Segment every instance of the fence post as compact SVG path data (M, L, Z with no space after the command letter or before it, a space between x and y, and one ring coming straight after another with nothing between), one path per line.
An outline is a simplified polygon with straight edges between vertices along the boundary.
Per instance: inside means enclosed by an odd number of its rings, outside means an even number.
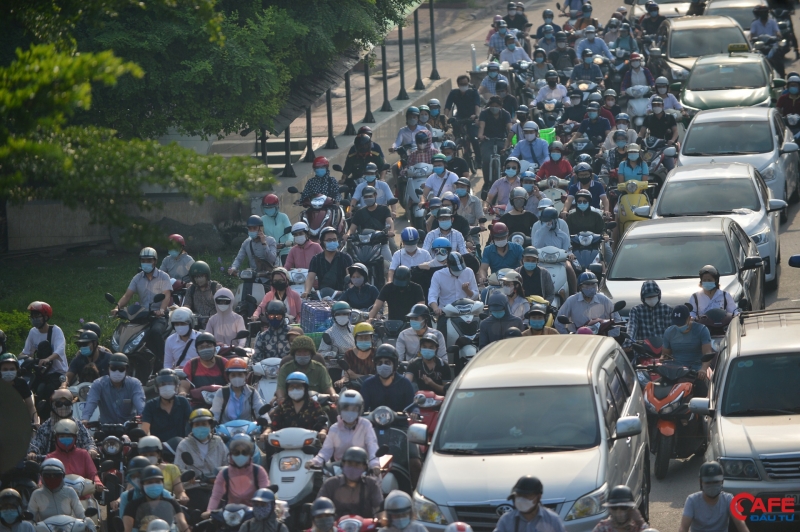
M328 128L328 138L325 147L327 149L337 149L338 147L334 137L333 130L332 102L331 88L326 91L327 124Z
M384 99L383 104L380 111L385 112L389 112L394 111L389 101L388 88L387 65L386 50L385 43L382 43L381 46L382 75L383 93Z
M437 69L436 60L435 30L434 17L434 9L433 0L428 0L429 7L430 21L430 38L432 62L432 70L430 76L429 76L431 80L439 80L440 76Z
M267 133L266 128L261 128L261 150L264 166L268 165L267 148L267 143L266 141L267 137Z
M376 121L371 110L370 74L370 70L369 66L370 54L367 54L363 60L365 79L365 99L366 111L364 119L361 121L364 123L375 123Z
M356 131L353 123L352 114L352 100L350 78L350 73L351 72L347 71L344 76L346 96L346 107L347 123L346 128L343 134L346 135L356 135Z
M414 12L414 34L415 48L416 70L417 78L413 89L419 91L426 89L422 80L421 69L419 34L419 25L418 8Z
M409 98L405 88L404 59L403 26L398 24L399 52L399 66L400 86L400 90L399 94L396 99L399 100L408 100Z
M285 132L285 144L284 148L285 154L285 165L281 177L289 178L293 177L297 177L292 165L291 156L291 146L290 125L287 125Z
M316 157L313 149L312 140L312 121L311 108L307 106L306 113L306 127L307 131L306 140L307 144L306 149L306 153L303 159L303 162L313 162L314 158Z

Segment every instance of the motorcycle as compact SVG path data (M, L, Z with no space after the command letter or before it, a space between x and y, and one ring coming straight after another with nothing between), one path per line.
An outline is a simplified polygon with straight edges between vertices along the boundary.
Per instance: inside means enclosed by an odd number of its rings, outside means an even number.
M656 186L645 181L629 180L617 184L616 191L618 198L617 206L618 210L619 221L621 228L619 233L620 239L634 222L649 219L651 206L648 195L645 193L648 189Z
M253 463L264 466L264 460L263 455L256 442L257 439L263 430L263 425L268 423L266 419L259 417L257 422L238 419L229 421L223 424L220 424L215 427L215 433L228 445L232 437L238 434L244 434L250 437L254 444L255 452L253 458Z
M644 138L644 152L641 157L648 165L649 171L649 175L652 176L651 180L658 184L659 188L665 180L667 173L676 166L677 158L677 150L675 146L667 146L666 140L651 136ZM653 194L657 197L657 191ZM679 111L674 111L679 114Z
M530 102L535 96L535 92L526 86L528 82L533 80L533 73L530 71L532 63L524 60L510 65L512 69L511 75L512 75L514 79L515 95L520 102Z
M73 419L77 422L81 422L83 410L86 404L86 400L88 397L89 390L92 384L91 382L83 382L69 387L69 390L77 400L73 402ZM99 409L95 409L89 421L99 421Z
M598 137L592 138L588 137L585 133L583 135L575 139L572 144L572 150L569 157L570 161L573 166L577 164L579 155L587 154L593 157L597 154L599 149L598 147L602 145L603 139Z
M573 263L576 276L584 272L598 269L602 272L604 268L603 250L603 235L593 233L590 231L583 231L570 237L572 247L572 251L575 256Z
M638 366L647 367L658 365L662 363L661 359L661 355L663 348L663 339L660 337L652 337L640 342L631 341L631 347L633 354L631 361L634 367ZM647 384L660 378L657 373L641 369L636 370L638 381L643 392Z
M615 57L614 64L610 66L606 79L606 87L614 90L619 94L622 80L624 76L624 72L628 65L628 63L631 53L628 49L621 48L610 49L611 54Z
M96 529L94 524L90 518L97 515L97 511L94 507L85 511L86 519L80 519L65 515L58 515L50 517L40 522L35 523L35 532L41 532L65 531L74 532L95 532Z
M156 360L155 354L150 351L146 344L146 339L150 331L153 322L158 319L152 311L141 306L138 302L123 308L117 307L117 301L111 293L105 293L105 299L118 308L117 317L120 321L111 337L111 348L113 352L121 352L128 356L129 362L129 373L142 382L147 382L156 364L161 365L164 360ZM153 305L157 304L165 299L164 293L154 296ZM170 331L168 327L164 334L168 335Z
M427 391L419 390L414 397L415 404L419 407L419 423L425 424L427 428L428 441L431 441L439 420L440 410L442 404L444 400L444 396L440 396L431 391ZM423 457L426 452L427 446L420 446L420 452Z
M411 480L410 467L409 442L407 436L407 431L409 425L407 411L412 408L416 407L416 403L412 403L401 412L396 412L385 406L380 406L371 412L365 415L373 425L378 442L379 448L389 451L382 456L382 467L388 469L382 479L381 485L384 496L393 490L398 489L410 494L414 491Z
M305 289L305 284L308 274L308 269L304 268L294 268L289 271L290 288L299 294L303 293Z
M270 357L257 362L252 365L253 374L259 378L256 388L262 399L265 403L269 404L273 401L277 387L277 378L280 367L281 358L275 357Z
M568 259L567 252L554 246L547 246L539 249L539 266L548 271L552 278L555 290L555 294L551 303L555 308L559 308L568 294L568 286L566 268L564 264Z
M791 51L791 46L786 39L768 35L761 35L754 40L753 45L753 49L766 57L771 66L778 74L779 78L785 78L786 73L784 63L785 56Z
M67 474L64 479L64 486L73 489L77 494L84 509L93 508L99 510L97 501L91 496L95 494L96 488L93 480L85 478L76 474ZM92 521L97 525L97 519L93 517Z
M550 99L537 104L537 108L546 129L556 127L563 113L563 104L561 101L554 99Z
M569 181L565 179L560 179L554 175L544 180L538 181L537 185L544 196L553 201L555 210L562 211L567 196L567 189L569 185Z
M310 239L315 242L319 242L319 233L325 227L330 226L335 228L340 235L344 234L346 230L345 221L345 214L343 209L337 199L318 194L317 196L307 198L304 200L298 200L295 204L303 207L304 209L300 216L300 220L308 225L309 229ZM286 190L290 193L295 194L300 193L296 187L292 186ZM344 193L349 192L349 187L340 187L339 192Z
M224 509L211 510L209 519L201 521L195 525L194 529L198 532L238 532L242 523L253 518L253 513L251 508L243 504L226 504Z
M400 176L398 182L398 191L400 203L404 207L408 222L419 231L425 230L425 208L421 205L426 202L422 195L423 188L426 180L433 172L433 166L429 163L420 162L407 169Z
M405 327L407 323L403 320L387 320L376 318L372 322L376 337L381 344L388 344L395 346L400 333Z
M385 260L382 254L382 247L388 243L387 231L376 231L373 229L363 229L359 235L353 235L348 238L348 245L347 249L354 262L362 263L368 270L373 283L379 290L383 287L384 283ZM398 201L395 197L390 203Z
M650 87L643 85L636 85L627 88L625 93L628 97L627 112L630 118L630 122L636 130L640 129L648 112L648 108L650 92Z
M582 326L590 329L594 335L605 336L615 338L620 345L622 345L627 336L622 329L622 324L616 321L613 318L603 319L591 325L586 325ZM566 327L572 334L576 333L578 328L574 323L569 316L563 315L557 316L558 322ZM613 307L613 313L617 313L626 306L626 302L621 300L615 303Z
M248 322L253 315L258 305L263 299L267 289L264 282L259 282L259 279L265 279L269 280L269 276L268 272L258 272L253 269L245 269L238 272L238 277L242 281L236 288L234 295L234 312L242 316L246 323Z
M588 101L589 95L597 91L598 86L596 82L590 81L582 80L577 83L578 88L583 94L582 99L584 102Z
M313 501L322 483L321 470L313 468L307 469L304 465L318 453L319 449L316 445L318 435L316 431L295 427L288 427L272 433L268 437L269 444L277 450L272 457L269 469L269 476L271 483L277 485L282 499L290 507L290 514L299 515L299 511L305 503Z
M477 344L479 340L479 329L484 306L483 302L465 298L461 298L445 306L443 310L444 315L447 319L446 343L450 363L455 364L455 372L459 373L463 367L477 354Z
M14 489L19 493L22 500L22 507L27 509L31 495L39 486L39 480L40 466L37 461L25 459L18 462L13 468L3 472L0 476L0 486L3 489L10 488Z

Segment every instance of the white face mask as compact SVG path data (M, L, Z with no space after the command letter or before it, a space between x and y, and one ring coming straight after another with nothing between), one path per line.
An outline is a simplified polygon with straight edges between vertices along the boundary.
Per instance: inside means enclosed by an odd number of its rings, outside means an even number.
M662 95L667 93L667 88L665 87L658 87L657 90L659 94L663 94Z
M176 385L164 385L159 388L159 396L166 400L172 399L176 393Z
M503 286L502 289L502 293L507 296L510 296L513 292L514 291L513 287L505 286Z
M653 307L657 305L659 300L659 296L655 296L653 297L649 297L645 298L645 302L648 306Z
M531 142L533 142L535 139L536 141L537 135L536 134L525 134L524 136L526 141Z
M240 377L232 377L230 378L230 382L231 386L238 388L244 387L246 378L243 376Z
M186 325L178 325L174 327L176 332L180 336L185 336L189 334L190 330L190 326Z
M294 236L293 239L295 244L303 246L302 245L306 242L307 238L303 235L299 235L301 236Z
M504 240L495 240L495 243L496 247L501 248L505 247L507 244L507 239L502 239Z
M220 304L216 305L219 312L225 312L230 308L230 304Z
M158 463L158 457L156 456L147 456L148 459L152 465L157 465Z
M616 129L620 131L627 131L628 129L628 125L624 124L616 124Z
M347 315L338 315L334 317L335 322L340 326L344 327L348 325L350 320L349 316Z
M521 497L515 497L514 502L515 508L522 513L526 513L531 511L534 507L534 503L529 499Z
M109 376L111 381L115 383L119 383L120 382L124 379L126 375L126 371L109 371Z
M341 415L342 419L347 423L354 423L359 416L358 412L350 411L345 411L341 413Z
M299 401L303 398L305 393L304 390L300 389L293 389L288 391L288 395L291 399L295 401Z
M417 244L407 244L403 246L405 247L406 252L411 254L415 253L418 247Z
M11 371L4 371L1 373L2 377L2 381L3 380L7 382L13 382L16 377L17 372L13 370Z

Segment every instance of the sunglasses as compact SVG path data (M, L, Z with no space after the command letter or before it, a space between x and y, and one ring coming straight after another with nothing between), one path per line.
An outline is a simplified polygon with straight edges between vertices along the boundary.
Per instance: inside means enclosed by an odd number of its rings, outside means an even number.
M70 407L72 406L72 401L64 400L59 401L53 402L53 405L55 408Z
M215 302L220 305L229 304L231 303L231 300L229 299L216 299Z
M115 365L111 366L109 366L109 370L112 371L125 371L127 370L127 366Z

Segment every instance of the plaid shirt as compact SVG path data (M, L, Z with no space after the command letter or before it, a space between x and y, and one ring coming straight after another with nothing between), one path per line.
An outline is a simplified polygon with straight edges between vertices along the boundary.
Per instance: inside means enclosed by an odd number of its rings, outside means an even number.
M489 40L489 46L494 52L498 54L507 48L506 47L505 40L506 36L510 34L516 38L517 34L516 30L512 29L508 29L506 33L502 34L498 32L494 33ZM519 47L519 41L515 40L516 43Z
M54 418L52 417L40 425L30 443L28 452L36 454L49 454L55 450L55 435L53 432ZM76 443L76 447L84 449L88 451L98 451L91 435L83 424L78 421L78 431Z
M672 325L672 308L665 304L659 302L656 306L650 307L646 304L635 305L630 311L627 327L627 332L631 339L635 341L641 341L649 338L658 337L662 337L667 328ZM625 344L626 347L630 346L631 341L626 339Z
M648 529L649 525L642 517L637 509L633 509L632 512L631 518L622 529L628 532L641 532ZM620 529L615 528L612 518L608 517L599 522L595 527L592 532L615 532Z
M409 153L408 158L407 167L410 167L418 163L432 163L432 157L435 155L440 153L439 149L432 147L429 143L428 148L422 150L418 149Z
M501 74L498 74L498 77L494 79L490 78L488 75L482 80L481 85L489 90L492 95L496 95L496 82L502 80L508 82L507 77Z

